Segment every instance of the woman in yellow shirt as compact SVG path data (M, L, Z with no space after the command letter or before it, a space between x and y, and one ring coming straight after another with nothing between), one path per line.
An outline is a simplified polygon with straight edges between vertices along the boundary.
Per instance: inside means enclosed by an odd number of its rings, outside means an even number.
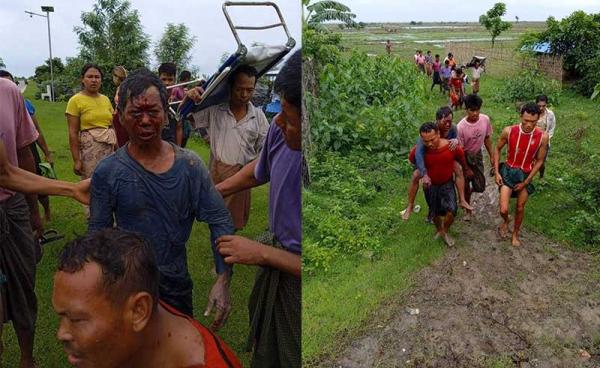
M83 89L68 101L67 108L65 113L69 129L69 143L74 165L74 173L84 179L91 177L92 173L99 161L113 152L116 144L116 135L111 125L113 117L113 108L109 100L106 96L99 93L102 82L102 71L97 65L89 63L84 66L81 73L81 80Z

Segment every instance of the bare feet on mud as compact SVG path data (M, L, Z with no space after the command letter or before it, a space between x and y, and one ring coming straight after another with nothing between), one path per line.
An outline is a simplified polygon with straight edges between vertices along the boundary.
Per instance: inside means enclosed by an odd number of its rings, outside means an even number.
M470 204L465 201L463 201L459 203L459 206L468 211L473 211L474 209Z
M518 235L513 235L512 238L512 245L513 247L517 247L521 246L521 243L519 238Z
M507 233L509 232L508 228L508 224L507 224L503 222L498 227L498 234L500 238L500 239L505 240L507 239L509 234Z
M444 241L448 247L452 247L456 244L455 243L454 239L449 236L447 233L443 235L443 237Z

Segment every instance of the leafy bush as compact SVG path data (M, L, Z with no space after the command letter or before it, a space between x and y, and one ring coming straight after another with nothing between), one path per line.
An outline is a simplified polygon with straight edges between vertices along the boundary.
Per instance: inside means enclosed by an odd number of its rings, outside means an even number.
M424 75L415 72L413 65L397 58L391 58L386 56L370 57L364 53L354 52L350 57L341 58L335 65L329 64L324 67L319 80L319 94L315 110L311 115L311 130L313 142L319 149L337 151L343 153L354 151L368 152L385 161L391 161L400 155L404 155L413 143L417 127L421 122L416 118L421 115L426 97Z
M556 81L549 79L537 70L532 69L522 71L514 77L505 81L503 85L495 94L495 99L500 102L524 102L534 100L537 95L546 94L551 101L551 103L555 105L559 103L560 93L560 84Z

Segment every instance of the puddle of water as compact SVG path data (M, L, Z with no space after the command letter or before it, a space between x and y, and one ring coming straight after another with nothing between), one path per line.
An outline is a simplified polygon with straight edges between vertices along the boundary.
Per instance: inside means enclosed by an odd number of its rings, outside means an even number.
M484 37L480 38L452 38L448 39L426 40L416 40L412 42L420 44L431 43L435 43L458 42L468 42L487 41L491 41L491 38L487 37ZM497 40L495 41L508 41L513 40L516 38L510 37L499 37L495 39Z

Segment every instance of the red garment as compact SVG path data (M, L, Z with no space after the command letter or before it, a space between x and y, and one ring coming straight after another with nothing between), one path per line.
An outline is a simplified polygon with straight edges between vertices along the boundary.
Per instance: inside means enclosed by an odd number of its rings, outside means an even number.
M464 150L459 146L453 151L450 150L448 145L445 146L436 150L427 148L426 147L424 159L427 170L427 174L430 178L433 185L440 185L446 183L452 179L454 168L454 161L464 162ZM415 161L416 146L410 151L409 159L413 164Z
M461 78L456 78L452 77L450 81L450 85L457 91L461 90L463 83L463 79Z
M204 365L187 367L185 368L241 368L242 366L239 360L227 345L217 336L199 322L188 316L178 311L174 308L162 301L159 304L169 312L177 316L185 318L199 331L202 337L204 345Z
M522 169L521 170L526 173L530 173L533 167L533 163L536 157L542 142L543 132L537 127L530 133L523 132L520 124L510 127L508 143L508 151L506 163L509 167Z
M118 147L122 147L124 145L129 141L129 137L125 129L120 122L120 118L118 113L113 114L113 119L112 124L116 134Z

